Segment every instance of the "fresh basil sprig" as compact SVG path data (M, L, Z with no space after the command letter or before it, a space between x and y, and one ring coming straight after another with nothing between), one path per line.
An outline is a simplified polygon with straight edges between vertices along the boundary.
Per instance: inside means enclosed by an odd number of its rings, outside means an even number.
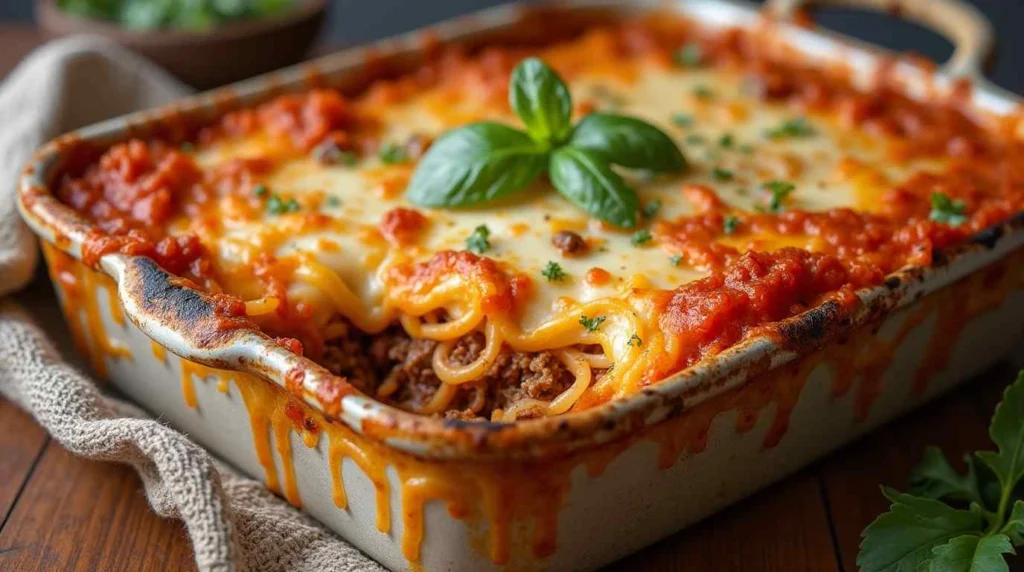
M571 95L565 83L552 68L538 58L526 58L512 72L509 91L509 104L525 125L525 132L496 122L476 122L447 132L432 145L415 170L407 190L407 198L413 203L428 207L460 207L476 205L510 195L528 187L546 171L556 190L584 211L615 225L628 228L636 226L640 202L635 192L612 166L666 173L680 172L688 166L680 150L670 137L652 125L636 118L606 113L592 113L573 126L571 122L572 106Z
M1024 545L1024 500L1018 487L1024 477L1024 370L1004 393L1003 400L997 407L988 432L998 451L984 451L964 457L969 471L965 474L957 473L938 449L928 449L921 463L911 475L911 493L901 493L888 488L882 491L892 504L889 511L879 516L863 532L857 564L862 572L1010 572L1004 554L1015 554L1014 547Z

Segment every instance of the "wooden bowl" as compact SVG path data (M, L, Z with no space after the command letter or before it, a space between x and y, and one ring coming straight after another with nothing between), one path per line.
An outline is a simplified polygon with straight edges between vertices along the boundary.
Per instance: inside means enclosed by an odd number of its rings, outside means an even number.
M143 31L127 30L107 21L76 17L59 10L56 0L36 0L36 17L41 30L48 39L77 34L88 34L104 36L153 61L193 87L204 89L236 81L287 66L302 60L315 40L324 20L328 0L304 0L287 12L276 17L231 22L208 31L155 30Z

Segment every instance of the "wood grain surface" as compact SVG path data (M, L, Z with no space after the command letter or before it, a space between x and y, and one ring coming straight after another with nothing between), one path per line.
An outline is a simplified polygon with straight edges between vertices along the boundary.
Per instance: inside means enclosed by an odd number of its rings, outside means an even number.
M784 481L770 487L700 523L611 566L609 570L705 570L747 572L854 571L860 531L887 506L877 487L881 484L905 488L909 469L918 462L926 444L936 444L956 459L964 452L987 445L986 424L1003 388L1015 376L1010 364L1002 364L905 418L889 424ZM48 438L39 426L10 402L0 401L0 570L194 570L190 546L180 521L159 518L149 509L138 477L126 466L79 459ZM63 349L68 347L66 335L49 282L41 272L31 287L17 296ZM7 73L39 40L33 28L0 24L0 78Z

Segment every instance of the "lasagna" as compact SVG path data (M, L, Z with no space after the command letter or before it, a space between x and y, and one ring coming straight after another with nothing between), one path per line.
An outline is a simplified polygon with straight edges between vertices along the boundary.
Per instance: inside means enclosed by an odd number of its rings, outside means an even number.
M882 68L870 86L854 81L849 71L792 57L764 31L699 31L680 17L662 15L602 26L542 45L489 47L476 51L430 45L428 59L406 73L375 80L357 94L321 87L232 112L183 136L121 143L63 177L57 194L99 229L85 245L83 259L90 265L109 252L143 255L222 300L224 313L246 317L288 349L307 356L378 400L412 412L453 418L510 421L586 409L634 393L748 338L776 335L779 322L827 302L850 312L860 303L856 291L882 284L889 273L908 266L929 267L948 248L1024 210L1024 148L1017 138L1015 120L971 116L964 104L969 85L919 101L905 96ZM546 167L514 194L455 208L410 201L411 180L432 175L417 169L436 143L458 128L485 121L522 129L509 97L512 72L528 57L551 67L568 88L573 125L601 113L639 119L667 135L685 158L685 168L666 172L615 166L614 173L636 198L629 224L612 224L554 191L559 175Z

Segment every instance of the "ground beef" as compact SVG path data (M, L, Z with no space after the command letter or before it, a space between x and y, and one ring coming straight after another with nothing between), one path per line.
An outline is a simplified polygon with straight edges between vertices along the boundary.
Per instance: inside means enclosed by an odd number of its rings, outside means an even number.
M562 230L554 234L552 238L552 244L561 252L563 256L576 256L584 254L588 250L588 246L585 240L575 232Z
M346 327L342 336L328 342L323 365L334 373L348 377L353 384L368 395L378 397L378 388L386 383L397 387L391 394L379 397L382 401L406 409L418 409L429 401L441 383L432 370L432 360L437 341L410 338L400 327L394 327L376 336L369 336L352 327ZM525 398L549 402L572 385L574 377L555 356L548 352L528 354L517 352L506 346L486 374L479 380L460 386L458 394L444 414L446 418L463 419L490 418L493 409L505 409ZM471 333L460 339L450 353L448 358L454 363L465 365L475 360L485 348L485 337L479 333ZM525 411L520 417L534 416L540 413Z

